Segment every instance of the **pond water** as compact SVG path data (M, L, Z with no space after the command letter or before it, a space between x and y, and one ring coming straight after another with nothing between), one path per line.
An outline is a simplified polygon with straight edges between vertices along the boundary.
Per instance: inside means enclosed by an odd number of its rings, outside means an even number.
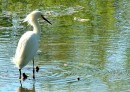
M19 2L16 0L1 0L0 19L0 92L129 92L130 90L130 12L130 0L102 0L98 1L94 0L58 0L60 1L54 0L30 0ZM37 80L33 81L32 76L32 62L22 69L22 72L25 72L29 77L24 81L19 82L19 72L15 65L11 62L14 55L17 44L22 34L28 30L33 30L27 23L22 22L26 15L36 9L41 10L47 19L52 22L52 26L42 20L39 19L42 30L40 41L40 46L37 54L35 58L35 66L39 66L40 68L39 72L36 75L36 79Z

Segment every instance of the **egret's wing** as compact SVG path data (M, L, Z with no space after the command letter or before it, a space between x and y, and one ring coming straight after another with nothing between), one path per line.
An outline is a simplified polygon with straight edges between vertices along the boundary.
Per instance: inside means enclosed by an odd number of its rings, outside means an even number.
M29 34L26 32L27 33L23 34L18 43L18 45L16 51L16 56L19 57L25 57L23 56L26 48L27 48L28 42L31 36L31 34Z
M15 60L18 64L19 65L24 66L33 58L37 51L38 47L38 43L36 35L31 31L28 32L24 33L26 34L23 34L19 41L16 51L15 58L17 60Z

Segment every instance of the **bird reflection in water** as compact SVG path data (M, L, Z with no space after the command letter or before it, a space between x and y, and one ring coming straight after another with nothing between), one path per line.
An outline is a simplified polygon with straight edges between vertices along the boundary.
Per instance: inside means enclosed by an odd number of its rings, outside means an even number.
M36 92L35 89L35 81L33 84L33 88L24 88L22 85L21 79L20 82L21 86L17 89L17 92Z
M35 91L35 87L34 85L32 89L24 88L20 86L17 91L18 92L37 92Z

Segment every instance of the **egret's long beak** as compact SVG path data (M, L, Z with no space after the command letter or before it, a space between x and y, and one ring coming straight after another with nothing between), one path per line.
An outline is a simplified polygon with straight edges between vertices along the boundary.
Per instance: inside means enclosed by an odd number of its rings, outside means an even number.
M50 24L52 25L50 21L48 21L42 14L41 17Z

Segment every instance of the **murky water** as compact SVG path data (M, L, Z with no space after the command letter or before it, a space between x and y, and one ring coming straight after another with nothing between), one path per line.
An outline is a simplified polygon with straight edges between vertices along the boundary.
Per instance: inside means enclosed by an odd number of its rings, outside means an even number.
M130 90L130 41L130 4L130 0L103 0L99 1L91 0L78 0L80 1L64 0L55 1L53 0L45 1L39 0L39 2L30 0L26 2L17 2L13 0L8 1L6 0L1 0L2 6L1 4L0 23L0 92L129 92ZM48 20L52 21L52 26L41 20L40 19L40 23L42 28L42 33L40 41L40 45L37 56L35 58L35 65L40 67L40 71L36 75L36 79L37 80L33 81L32 76L32 61L21 71L26 73L29 76L27 80L20 82L18 78L19 76L19 71L11 61L15 53L16 46L19 39L23 33L27 30L33 29L25 23L22 23L23 20L28 13L36 9L40 9Z

